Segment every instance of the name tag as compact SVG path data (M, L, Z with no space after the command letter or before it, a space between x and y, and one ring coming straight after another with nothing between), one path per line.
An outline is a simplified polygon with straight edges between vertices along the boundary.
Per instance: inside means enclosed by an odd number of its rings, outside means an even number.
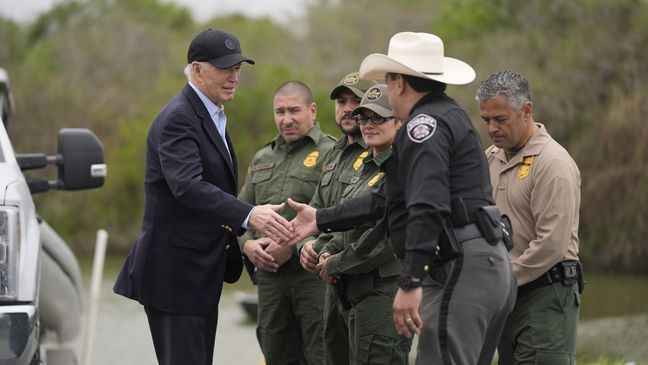
M269 162L267 163L263 163L254 165L251 167L251 171L253 172L261 170L269 169L273 167L274 167L275 163L273 162Z
M325 172L330 171L335 169L336 163L334 162L328 164L323 167L323 172Z

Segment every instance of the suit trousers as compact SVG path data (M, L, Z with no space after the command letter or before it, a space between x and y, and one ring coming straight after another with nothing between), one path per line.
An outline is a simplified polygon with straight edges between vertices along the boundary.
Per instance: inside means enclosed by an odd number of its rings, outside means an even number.
M463 255L442 265L431 268L430 275L423 280L423 295L420 309L423 325L418 344L416 364L441 364L446 365L467 364L490 365L507 318L515 303L517 284L503 242L493 246L480 237L462 242Z
M145 306L145 311L147 315L157 359L160 365L213 365L213 354L218 314L217 309L214 309L214 314L207 317L169 313Z

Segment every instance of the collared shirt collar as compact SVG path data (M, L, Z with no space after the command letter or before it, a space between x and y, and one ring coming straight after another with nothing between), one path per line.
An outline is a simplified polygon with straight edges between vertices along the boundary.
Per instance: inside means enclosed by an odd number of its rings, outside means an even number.
M415 113L418 108L432 100L442 97L447 97L444 91L434 91L426 94L419 99L411 109L409 115L410 118Z
M227 120L226 116L224 112L224 105L218 106L214 103L202 92L192 83L188 82L189 85L196 93L205 106L212 120L215 124L217 128L219 133L225 142L225 135ZM226 146L229 150L229 147L227 147L227 143L225 143Z
M363 149L367 150L368 149L361 135L357 138L356 137L352 143L348 143L348 136L347 134L343 134L336 142L335 144L335 148L342 149L347 148L345 147L358 143Z
M274 145L281 145L286 144L288 145L299 144L306 138L310 138L316 145L319 140L321 136L322 132L321 133L321 128L318 122L315 122L313 126L303 137L296 141L289 143L287 143L279 133L271 143Z
M391 156L392 151L392 147L390 145L388 148L383 151L378 156L374 156L373 152L373 148L370 147L368 150L369 154L363 161L364 164L367 164L372 163L379 167Z
M212 119L214 119L214 115L219 113L222 112L224 113L224 105L218 106L214 103L201 91L193 84L194 83L189 82L188 83L197 94L207 109Z
M514 166L522 162L523 158L529 156L535 156L539 154L551 137L549 135L544 125L540 123L535 123L539 130L539 132L532 137L527 143L514 157L507 161L504 149L498 148L494 153L496 157L507 164L507 165Z

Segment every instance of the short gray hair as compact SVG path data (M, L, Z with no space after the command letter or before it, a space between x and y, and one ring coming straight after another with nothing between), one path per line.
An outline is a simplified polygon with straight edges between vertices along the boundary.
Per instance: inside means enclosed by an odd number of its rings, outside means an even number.
M192 63L188 63L183 70L184 73L188 80L189 81L194 82L192 74ZM204 61L193 61L199 63L201 67L208 67L209 63Z
M521 110L523 104L527 101L531 102L531 94L528 81L521 74L509 70L505 70L494 73L481 83L477 91L477 101L482 102L500 96L506 98L510 107L517 110Z

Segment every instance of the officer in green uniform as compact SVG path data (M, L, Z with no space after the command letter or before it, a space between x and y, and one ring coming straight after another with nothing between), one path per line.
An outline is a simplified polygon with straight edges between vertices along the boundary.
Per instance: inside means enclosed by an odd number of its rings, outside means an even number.
M407 364L410 343L409 339L397 333L393 320L392 303L396 293L398 277L401 271L400 261L395 255L393 248L382 232L376 238L372 222L347 231L335 233L333 238L322 249L319 258L320 276L330 283L335 282L338 286L337 294L341 302L349 308L348 322L351 363L356 365L367 364ZM387 97L386 84L373 86L365 94L360 105L353 113L357 118L366 145L371 148L368 155L363 161L363 166L353 178L350 185L344 190L341 202L360 196L377 187L385 174L383 166L391 154L391 145L402 121L394 119Z
M323 364L322 320L324 285L313 273L305 271L300 265L296 249L282 246L257 232L249 230L239 238L241 250L256 267L256 277L259 299L257 336L267 365L304 364ZM299 197L308 202L313 195L322 170L323 157L334 145L335 139L321 131L319 124L315 122L317 111L310 89L300 81L289 81L278 88L274 98L274 116L279 135L255 154L249 168L244 185L238 198L253 204L264 202L284 203L288 197ZM287 219L294 217L295 212L289 208L280 213Z
M336 122L343 134L329 153L325 156L321 178L313 196L303 201L311 201L312 206L319 208L337 205L344 191L362 165L362 161L368 154L358 126L352 113L358 106L365 91L375 84L375 82L360 80L357 72L353 72L344 76L332 91L329 98L335 102L335 110ZM335 365L342 365L349 364L349 347L347 335L347 310L341 306L333 290L327 288L324 306L324 344L326 360L326 364ZM332 235L324 234L315 239L305 240L297 246L300 253L302 266L307 270L314 272L318 261L318 253L326 242L330 239Z

